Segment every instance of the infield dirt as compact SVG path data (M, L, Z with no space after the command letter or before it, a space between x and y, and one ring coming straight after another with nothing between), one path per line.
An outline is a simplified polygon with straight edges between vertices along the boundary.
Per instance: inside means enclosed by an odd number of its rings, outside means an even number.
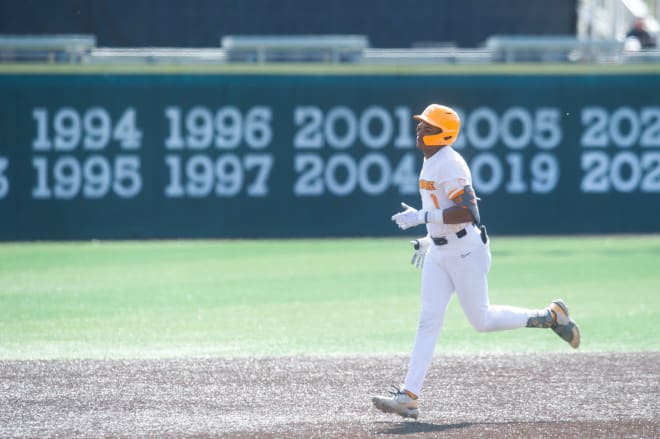
M372 407L370 395L386 392L389 385L401 383L408 360L402 356L243 358L143 360L0 361L0 437L212 437L441 437L490 438L547 437L660 438L660 352L640 353L493 354L436 356L421 399L419 421L412 421L381 413Z

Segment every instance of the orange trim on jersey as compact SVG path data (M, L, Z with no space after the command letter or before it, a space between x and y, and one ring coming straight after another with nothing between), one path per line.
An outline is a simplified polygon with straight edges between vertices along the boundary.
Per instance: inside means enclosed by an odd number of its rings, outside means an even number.
M449 193L449 195L448 195L451 200L453 200L458 197L464 194L464 189L462 188L460 189L458 189Z
M434 181L429 181L421 179L419 181L419 186L421 189L428 190L436 190L435 186Z
M430 195L432 199L436 209L440 209L439 202L436 195L433 193L430 194Z

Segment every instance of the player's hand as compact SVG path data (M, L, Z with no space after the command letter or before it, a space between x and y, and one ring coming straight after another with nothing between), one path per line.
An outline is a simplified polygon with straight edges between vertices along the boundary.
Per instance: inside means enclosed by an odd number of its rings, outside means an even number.
M405 210L394 215L390 218L403 230L405 230L411 227L421 224L425 222L424 220L426 212L423 210L418 211L417 209L413 208L402 202L401 205Z
M424 260L431 243L431 239L429 236L425 236L425 237L418 239L410 241L415 251L413 255L411 260L411 264L420 269L423 267Z

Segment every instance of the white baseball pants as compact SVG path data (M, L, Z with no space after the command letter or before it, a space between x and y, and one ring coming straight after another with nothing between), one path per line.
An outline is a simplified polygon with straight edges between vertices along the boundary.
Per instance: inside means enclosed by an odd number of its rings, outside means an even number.
M489 245L482 242L479 229L469 225L467 235L460 239L454 235L447 238L449 242L441 247L432 243L424 262L421 284L421 306L419 322L414 346L411 356L407 375L404 382L404 388L420 396L424 380L432 359L435 346L443 324L447 306L454 291L469 322L478 331L483 332L504 330L524 327L533 311L519 307L489 305L487 275L490 269L491 257Z

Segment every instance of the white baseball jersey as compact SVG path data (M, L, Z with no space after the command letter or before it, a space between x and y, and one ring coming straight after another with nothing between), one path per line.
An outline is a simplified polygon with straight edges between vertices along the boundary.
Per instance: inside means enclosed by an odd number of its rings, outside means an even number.
M451 147L447 146L442 148L429 159L425 159L421 170L419 182L423 210L446 209L456 204L450 199L467 184L472 185L471 173L463 157ZM431 237L440 237L453 234L466 227L470 223L454 224L440 224L427 223L427 231Z
M472 326L479 331L496 331L524 327L533 311L523 308L493 305L489 304L487 274L490 268L491 256L488 243L483 242L478 228L469 223L442 225L427 223L427 229L431 237L446 237L446 244L438 245L431 243L422 268L420 317L414 346L403 388L419 395L444 321L445 311L451 297L456 292L462 309ZM470 171L464 159L452 148L448 146L442 148L424 162L420 175L420 192L423 209L446 209L456 204L450 199L467 184L472 184ZM467 231L459 237L455 233L462 229Z

